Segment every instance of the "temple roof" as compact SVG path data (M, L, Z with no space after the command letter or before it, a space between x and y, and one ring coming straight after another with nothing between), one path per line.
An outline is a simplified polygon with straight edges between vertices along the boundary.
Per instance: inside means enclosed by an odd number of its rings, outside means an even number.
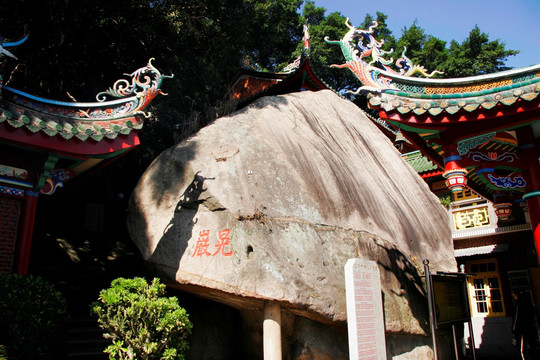
M349 30L340 41L325 39L328 43L339 46L345 59L343 64L332 66L351 70L362 84L354 93L366 95L370 108L378 111L381 122L395 128L422 152L423 156L408 160L421 174L427 164L425 157L440 169L446 169L442 176L460 176L456 171L466 174L469 187L486 198L491 199L502 194L510 201L521 197L527 186L523 174L527 167L520 154L517 131L528 124L538 128L540 113L540 64L526 68L470 77L446 79L431 78L439 71L428 72L423 66L414 64L406 55L406 48L395 64L397 70L392 67L392 59L384 59L389 52L382 49L383 40L379 41L373 37L376 21L367 31L350 25L347 19L346 24Z
M102 165L119 155L139 144L137 132L143 127L144 121L149 115L143 111L153 98L159 94L162 80L167 77L161 74L152 64L152 58L147 65L130 74L130 79L119 79L109 89L98 94L95 102L65 102L41 98L0 84L0 144L2 148L0 182L33 189L47 194L59 183L97 166ZM43 161L41 173L30 168ZM48 182L51 186L44 190Z
M414 151L414 152L403 154L402 157L416 172L422 175L434 173L439 175L442 174L442 171L438 171L439 169L438 165L434 163L425 156L419 151Z
M17 129L21 128L27 130L29 134L41 133L49 137L56 137L66 140L75 138L81 141L93 140L99 142L105 139L115 140L119 135L127 135L132 131L142 128L146 115L143 110L150 101L161 91L159 88L164 77L149 61L148 65L131 74L131 81L123 79L119 80L108 90L100 93L95 97L99 100L95 102L66 102L51 100L34 96L6 86L1 86L2 98L0 104L0 122L13 128ZM117 99L105 101L108 96ZM29 144L33 142L31 137L28 137Z
M143 120L138 116L114 116L92 119L76 112L86 112L89 108L80 103L67 104L51 106L45 103L40 103L19 94L12 89L3 86L3 100L0 104L0 122L17 129L22 128L32 133L40 132L50 137L57 137L67 140L75 138L81 141L92 140L98 142L106 138L114 139L121 135L127 135L133 130L142 128ZM102 105L101 111L105 113L113 110Z
M243 61L241 71L231 89L231 99L238 102L238 107L243 107L263 96L279 95L297 91L308 90L316 91L331 88L315 74L311 66L309 57L310 51L310 35L306 25L304 29L303 48L302 53L294 62L290 64L281 72L275 72L261 71L246 61Z
M383 75L391 79L390 88L381 89L380 93L369 93L369 104L373 107L379 107L387 111L396 111L402 114L413 113L417 115L425 115L437 116L442 114L453 115L462 110L470 113L479 110L490 110L498 105L509 106L520 100L527 102L535 100L540 92L540 64L531 67L492 74L463 78L445 79L430 79L402 76L381 71Z

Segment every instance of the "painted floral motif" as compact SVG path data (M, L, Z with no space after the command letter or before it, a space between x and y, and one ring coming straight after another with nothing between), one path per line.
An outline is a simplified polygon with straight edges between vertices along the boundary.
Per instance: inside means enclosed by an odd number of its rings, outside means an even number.
M474 161L479 162L483 161L490 162L509 162L509 163L513 162L519 158L516 153L510 152L504 152L503 154L499 154L496 152L490 152L487 154L477 151L468 153L467 157L471 157Z

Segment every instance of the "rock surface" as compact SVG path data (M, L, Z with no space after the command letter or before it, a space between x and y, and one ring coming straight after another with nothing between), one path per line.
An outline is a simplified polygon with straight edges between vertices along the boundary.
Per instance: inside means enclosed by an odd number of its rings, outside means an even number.
M428 258L433 270L456 271L448 214L420 177L404 162L392 144L356 106L327 90L262 98L243 110L219 119L187 140L161 154L146 171L136 188L130 201L128 225L132 237L146 260L158 274L180 288L243 310L261 310L264 300L278 300L286 312L329 324L346 322L344 267L347 259L357 257L376 261L380 269L387 334L400 335L417 336L412 347L391 345L402 353L416 354L429 342L425 296L419 274L422 259Z

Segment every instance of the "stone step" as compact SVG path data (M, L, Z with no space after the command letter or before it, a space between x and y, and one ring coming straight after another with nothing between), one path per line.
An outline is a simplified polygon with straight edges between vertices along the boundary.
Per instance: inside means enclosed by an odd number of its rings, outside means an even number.
M67 348L67 359L74 360L101 360L108 359L108 355L103 352L110 342L106 339L103 338L103 331L100 329L96 320L88 317L89 318L78 318L72 319L69 323L66 346Z

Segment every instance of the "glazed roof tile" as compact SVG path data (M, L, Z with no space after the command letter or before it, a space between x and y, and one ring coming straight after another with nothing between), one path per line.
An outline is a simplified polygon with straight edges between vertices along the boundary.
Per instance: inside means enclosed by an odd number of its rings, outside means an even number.
M75 138L81 141L85 141L91 139L97 142L107 139L115 140L119 135L127 135L143 127L144 119L150 115L142 111L154 97L161 92L159 88L164 77L151 63L152 58L146 66L132 73L130 82L124 79L118 80L112 87L96 96L99 101L88 103L75 102L70 103L40 98L5 86L1 87L2 93L0 104L0 124L5 124L15 129L23 128L32 133L41 133L51 137L60 137L67 140ZM116 99L104 101L111 97Z
M522 127L538 124L540 115L540 64L524 68L468 77L439 79L434 77L439 71L428 72L423 66L413 63L406 55L406 47L397 61L387 57L390 53L382 48L385 41L375 39L377 21L366 30L354 27L346 20L348 31L341 40L324 39L327 43L339 46L344 57L344 62L330 66L350 70L362 84L353 93L367 96L369 107L376 111L383 120L402 131L405 137L441 168L446 166L446 158L452 155L454 145L461 166L467 170L468 187L488 199L493 199L495 193L502 192L510 197L517 196L526 190L523 171L527 167L520 158L516 131ZM428 160L419 155L406 159L422 177L440 175L440 170Z
M419 174L439 169L437 168L439 167L430 160L419 151L414 151L414 152L403 154L402 158Z
M432 79L416 79L417 86L408 88L405 82L394 81L393 85L404 89L384 89L379 93L369 93L369 103L371 107L384 109L386 111L397 111L401 114L413 113L419 115L428 113L434 117L442 113L454 114L461 110L472 112L482 109L488 110L500 104L507 106L513 105L516 101L521 100L529 102L537 98L540 91L540 78L537 73L539 69L534 68L532 75L529 71L529 76L536 76L526 80L514 82L524 77L513 77L508 74L500 73L498 78L490 77L493 81L483 81L480 77L475 77L480 82L474 86L447 86L442 82L425 82ZM508 85L496 86L507 81ZM527 69L522 69L523 73L527 74ZM483 87L483 90L475 90Z
M67 140L74 138L84 141L91 139L95 141L100 141L104 139L114 139L121 135L128 135L131 131L141 129L144 123L144 117L138 116L132 116L116 119L114 118L102 120L85 120L48 115L37 111L23 108L7 103L3 103L0 108L0 124L4 123L14 128L24 128L32 133L37 133L41 132L51 137L59 136Z

